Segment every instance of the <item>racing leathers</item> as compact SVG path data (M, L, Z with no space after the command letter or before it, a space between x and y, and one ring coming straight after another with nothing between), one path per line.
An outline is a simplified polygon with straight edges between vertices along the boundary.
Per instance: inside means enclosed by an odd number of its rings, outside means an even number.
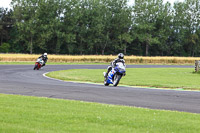
M42 55L38 58L42 58L42 59L44 62L42 66L42 67L45 66L46 62L47 62L48 58L47 56Z
M116 63L121 62L122 62L125 67L126 65L125 64L125 60L123 59L117 58L113 61L112 61L110 66L108 66L107 71L105 75L105 77L107 77L109 72L112 70L112 67L113 69L116 65ZM124 76L126 75L125 73Z

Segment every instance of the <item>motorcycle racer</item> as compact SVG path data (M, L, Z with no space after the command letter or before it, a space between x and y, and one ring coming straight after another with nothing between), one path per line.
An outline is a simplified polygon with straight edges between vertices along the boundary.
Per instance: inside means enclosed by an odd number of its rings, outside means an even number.
M112 68L116 66L116 63L121 62L122 62L125 67L126 65L125 66L124 54L123 53L119 53L118 55L118 59L117 57L116 59L112 61L110 66L108 66L107 71L104 76L105 77L107 77L109 72L113 69ZM125 74L124 75L125 77Z
M45 53L39 57L40 59L41 57L44 62L42 66L42 67L46 65L45 64L47 61L48 60L47 53Z

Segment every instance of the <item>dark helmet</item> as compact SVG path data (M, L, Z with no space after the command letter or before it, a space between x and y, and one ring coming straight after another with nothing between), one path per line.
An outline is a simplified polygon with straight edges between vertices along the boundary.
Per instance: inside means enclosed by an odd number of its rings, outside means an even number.
M119 59L123 59L124 58L124 54L123 53L119 53L118 56Z

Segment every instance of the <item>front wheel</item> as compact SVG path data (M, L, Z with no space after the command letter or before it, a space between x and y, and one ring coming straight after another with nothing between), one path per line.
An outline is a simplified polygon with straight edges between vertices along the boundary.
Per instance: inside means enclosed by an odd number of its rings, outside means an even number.
M38 69L38 64L36 64L34 68L34 71L37 67Z
M115 86L115 88L118 84L122 76L122 75L115 74L114 77L113 86Z

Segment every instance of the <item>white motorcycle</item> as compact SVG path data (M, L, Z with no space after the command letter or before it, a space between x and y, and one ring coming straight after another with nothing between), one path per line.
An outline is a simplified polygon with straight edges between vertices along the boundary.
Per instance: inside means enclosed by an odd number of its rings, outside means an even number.
M35 69L39 70L42 66L44 64L44 60L43 62L42 58L38 58L36 61L34 68L35 71Z
M105 72L103 73L105 78L104 83L105 86L108 86L109 84L113 84L113 86L117 86L119 82L123 75L124 77L126 72L126 66L121 62L119 62L115 64L117 65L113 68L112 69L108 74L108 75L106 78L105 75L106 73Z

